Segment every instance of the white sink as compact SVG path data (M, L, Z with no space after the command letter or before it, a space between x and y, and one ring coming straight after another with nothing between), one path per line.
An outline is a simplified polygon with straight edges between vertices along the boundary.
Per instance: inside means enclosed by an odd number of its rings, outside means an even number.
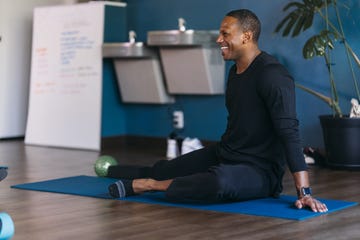
M179 30L166 30L164 31L149 31L147 35L147 44L150 46L203 46L208 47L217 46L216 41L218 34L218 30L207 30L209 31L201 30L187 30L183 31Z
M103 57L122 58L152 58L157 56L157 51L153 49L148 47L144 44L141 42L122 42L120 43L104 43L102 49L103 53Z

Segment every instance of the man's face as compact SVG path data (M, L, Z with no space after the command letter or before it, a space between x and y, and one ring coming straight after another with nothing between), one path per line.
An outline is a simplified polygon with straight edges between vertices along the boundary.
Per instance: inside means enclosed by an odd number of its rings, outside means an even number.
M219 34L219 35L216 42L220 45L222 55L224 60L233 60L235 61L241 58L244 46L244 40L243 42L244 35L239 26L236 18L228 16L226 16L223 20L220 27Z

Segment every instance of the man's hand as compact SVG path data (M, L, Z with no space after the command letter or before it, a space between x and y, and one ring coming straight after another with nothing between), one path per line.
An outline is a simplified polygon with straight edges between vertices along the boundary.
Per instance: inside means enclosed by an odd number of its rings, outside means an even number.
M328 210L326 205L314 198L310 196L305 196L301 198L300 198L295 202L295 206L299 209L306 207L312 208L311 209L312 211L317 212L327 212Z

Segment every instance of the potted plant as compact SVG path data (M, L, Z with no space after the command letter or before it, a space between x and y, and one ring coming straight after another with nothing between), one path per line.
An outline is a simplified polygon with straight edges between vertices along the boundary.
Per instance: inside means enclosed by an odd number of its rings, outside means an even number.
M360 60L347 41L343 28L342 19L339 8L347 6L339 0L302 0L301 2L296 1L290 2L284 7L283 12L291 11L280 21L275 30L276 33L282 32L282 36L288 36L295 37L313 26L315 17L320 17L324 22L325 28L320 30L317 34L309 38L304 45L302 54L305 59L310 59L316 56L323 57L329 76L329 82L330 96L326 96L314 90L300 84L296 84L297 87L317 97L328 104L333 113L330 115L324 115L320 116L320 122L322 127L328 166L356 169L360 167L360 118L351 118L347 115L344 115L339 102L339 94L337 88L337 82L334 76L331 55L332 50L336 47L343 47L347 58L347 62L352 76L352 83L355 90L356 98L360 100L358 81L355 74L354 68L360 68Z

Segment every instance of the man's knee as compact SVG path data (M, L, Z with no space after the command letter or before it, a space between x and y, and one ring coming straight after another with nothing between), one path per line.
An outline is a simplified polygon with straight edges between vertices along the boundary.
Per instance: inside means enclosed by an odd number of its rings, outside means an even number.
M221 165L210 170L214 172L214 190L217 194L217 198L226 201L238 201L267 196L268 194L268 183L264 181L264 178L250 167L246 166Z
M195 174L190 176L184 177L175 178L174 180L166 192L166 196L168 200L173 201L183 201L187 202L190 201L211 202L215 202L219 200L221 195L224 184L222 180L217 177L214 173L202 173L200 174Z

